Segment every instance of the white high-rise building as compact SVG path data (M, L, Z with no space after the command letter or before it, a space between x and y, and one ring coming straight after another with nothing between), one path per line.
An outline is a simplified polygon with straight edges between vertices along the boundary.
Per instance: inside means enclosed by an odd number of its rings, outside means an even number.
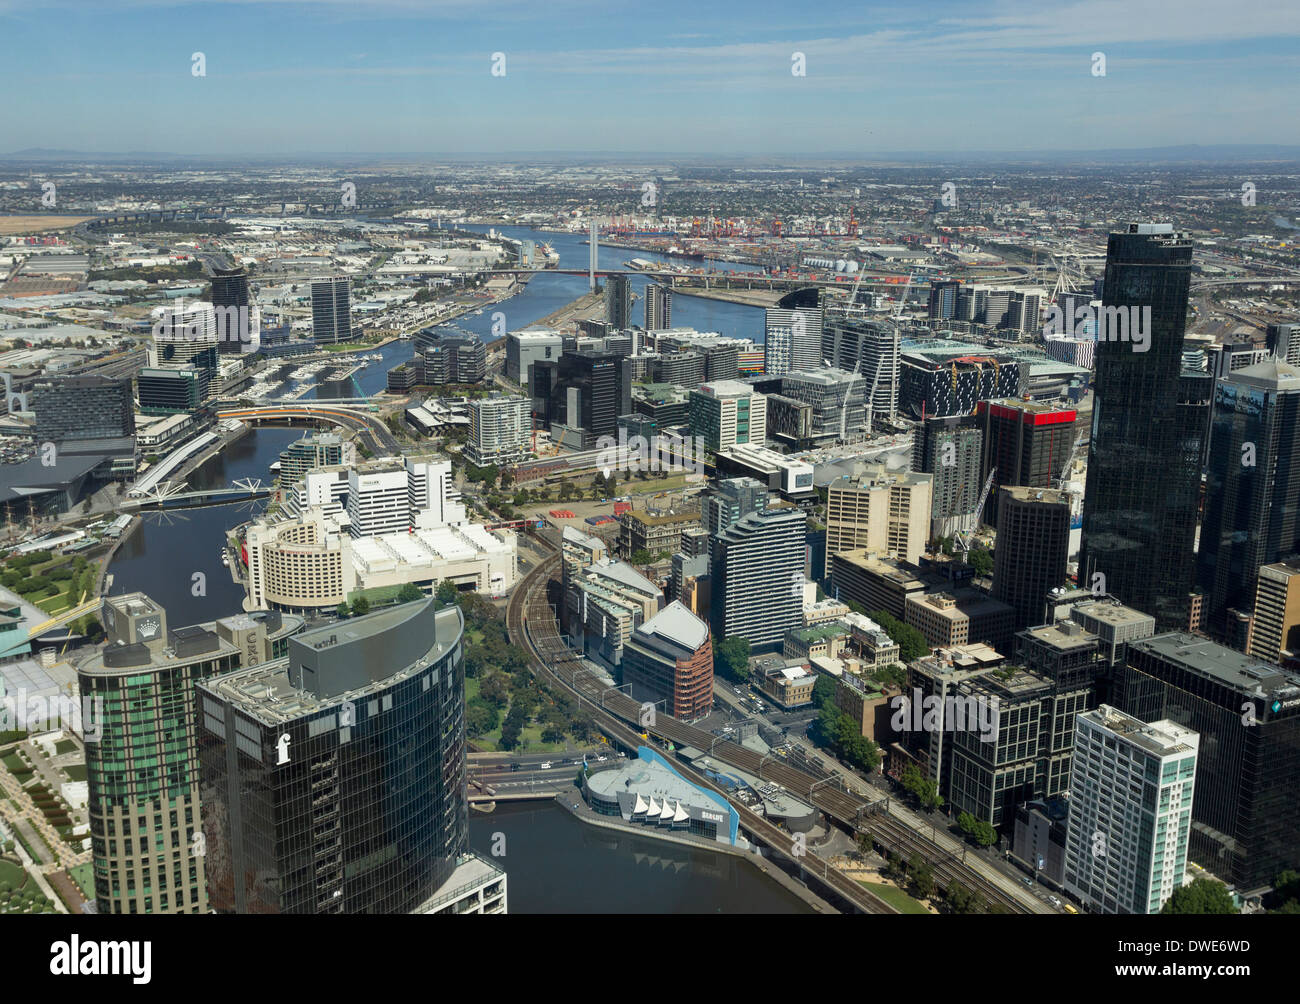
M563 337L552 329L526 329L506 333L506 355L505 376L520 386L523 391L530 392L532 364L537 361L559 360L563 350Z
M1166 719L1148 724L1107 704L1077 716L1065 864L1065 888L1095 912L1117 914L1155 914L1184 882L1200 734Z
M148 351L149 366L177 365L189 363L206 350L217 350L219 345L217 318L212 303L199 301L189 303L179 300L174 304L153 310L153 344Z
M408 489L409 516L411 525L417 529L428 529L459 525L467 522L467 511L459 491L455 488L450 461L424 462L407 458L405 463Z
M764 370L767 375L783 375L789 372L817 368L820 364L824 317L821 308L768 308L765 313Z
M407 471L401 467L390 469L354 469L350 471L347 506L350 530L354 537L369 536L408 530L411 524L410 516L411 506Z
M519 461L527 456L532 425L531 421L530 400L522 397L494 397L469 402L470 429L465 454L475 464L481 466Z

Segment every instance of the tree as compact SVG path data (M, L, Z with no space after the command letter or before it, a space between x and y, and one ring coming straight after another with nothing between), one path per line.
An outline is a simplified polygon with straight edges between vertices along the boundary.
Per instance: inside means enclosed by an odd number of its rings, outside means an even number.
M341 619L347 619L350 615L349 606L347 602L345 601L339 603L336 609L337 616Z
M366 596L362 596L353 601L352 606L353 614L357 616L362 616L368 613L370 609L370 604Z
M654 559L648 550L642 548L634 552L630 557L631 563L638 566L645 566L651 564Z
M485 735L495 729L500 722L499 711L495 706L480 698L474 698L466 704L466 727L468 734L476 737Z
M399 591L398 596L398 602L403 604L413 602L423 598L423 593L421 589L413 583L405 583Z
M1174 891L1161 910L1162 914L1173 915L1186 914L1190 915L1233 914L1240 913L1226 887L1219 882L1202 877L1198 877L1188 884L1180 887Z
M749 681L748 661L751 647L747 638L732 637L715 644L714 649L715 670L720 670L724 677L735 682L744 683Z
M479 697L500 709L505 707L509 700L507 683L503 674L494 672L484 677L480 685Z
M518 747L522 725L508 717L502 725L501 734L499 745L502 749L508 751Z
M923 808L931 812L944 804L943 797L939 795L937 782L924 776L916 765L909 765L903 769L901 781L904 789L915 796Z
M913 853L908 863L908 871L914 891L919 899L927 899L934 892L934 881L932 869L929 863L917 853Z
M440 603L445 605L455 603L457 600L459 592L454 583L445 579L438 586L435 594L437 599Z
M924 635L914 627L904 624L885 611L877 609L869 614L870 618L878 623L900 647L899 658L904 664L929 655L930 647Z
M990 552L982 547L976 546L971 548L967 561L977 577L984 577L992 574L994 563L993 558Z

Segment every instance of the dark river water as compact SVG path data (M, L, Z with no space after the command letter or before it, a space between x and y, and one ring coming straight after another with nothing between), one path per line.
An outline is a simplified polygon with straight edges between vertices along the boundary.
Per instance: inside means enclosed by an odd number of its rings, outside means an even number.
M606 830L581 822L556 805L541 802L501 806L489 814L470 811L470 845L485 857L491 854L496 833L504 835L504 855L496 859L507 872L508 911L513 914L544 913L723 913L812 914L808 905L747 863L732 856Z

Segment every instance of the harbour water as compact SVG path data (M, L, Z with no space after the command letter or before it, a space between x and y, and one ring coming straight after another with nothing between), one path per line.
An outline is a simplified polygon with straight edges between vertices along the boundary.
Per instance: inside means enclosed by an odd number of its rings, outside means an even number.
M513 914L548 913L635 913L666 914L716 913L805 914L814 912L802 900L758 871L756 867L732 855L711 852L587 825L552 803L501 804L492 814L470 813L470 845L483 856L504 850L495 860L507 871L509 912Z

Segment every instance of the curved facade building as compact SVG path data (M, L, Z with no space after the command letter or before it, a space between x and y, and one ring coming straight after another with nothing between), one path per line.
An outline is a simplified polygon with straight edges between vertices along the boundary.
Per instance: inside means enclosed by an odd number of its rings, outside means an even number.
M457 606L438 609L430 598L307 632L291 640L287 659L211 678L199 687L199 753L210 903L217 912L319 914L413 912L444 885L466 853L468 835L464 711L463 618Z
M291 635L303 628L303 618L272 612L246 614L169 630L165 610L141 592L106 598L101 609L109 645L77 666L80 693L94 703L96 720L87 726L86 754L89 820L94 858L95 896L98 914L206 913L205 856L200 837L199 771L194 729L197 682L210 676L285 656Z

